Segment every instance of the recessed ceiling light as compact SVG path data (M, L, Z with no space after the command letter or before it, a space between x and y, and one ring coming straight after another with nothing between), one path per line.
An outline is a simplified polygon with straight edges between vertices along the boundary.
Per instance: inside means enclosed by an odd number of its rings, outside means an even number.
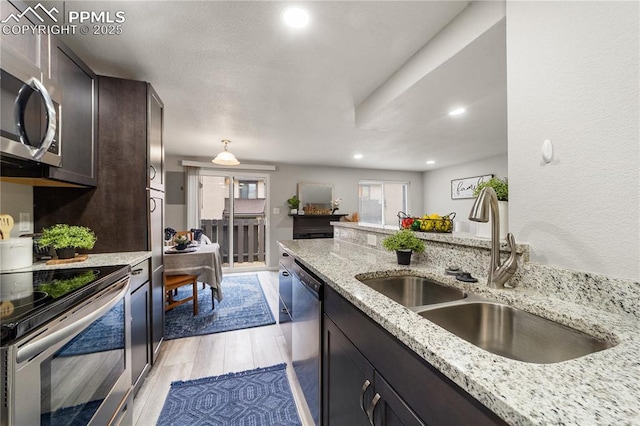
M429 165L435 164L435 160L430 160L426 161L426 164Z
M352 157L355 159L361 159L363 158L363 154L356 154Z
M461 107L456 109L455 109L449 112L449 115L453 116L463 114L466 110L465 108Z
M298 7L291 7L286 9L283 13L283 18L286 24L294 28L301 28L307 25L309 21L309 17L308 13L304 10Z

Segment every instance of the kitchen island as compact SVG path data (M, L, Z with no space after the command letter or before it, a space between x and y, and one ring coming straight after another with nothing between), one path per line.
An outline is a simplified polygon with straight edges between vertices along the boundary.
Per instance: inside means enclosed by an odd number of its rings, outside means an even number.
M611 286L607 292L599 289L576 298L566 296L565 291L571 291L557 281L547 283L549 288L543 290L545 277L554 276L546 266L521 265L521 285L514 289L489 289L483 279L474 284L462 283L451 276L446 276L443 269L424 259L405 267L396 264L395 254L335 239L280 241L286 250L321 278L333 289L367 316L498 416L510 424L632 424L640 421L640 325L636 311L628 306L614 306L616 298L637 299L637 283L626 283L571 271L558 272L557 276L574 277L583 290L586 283L605 283ZM572 360L549 364L526 363L498 356L477 347L446 331L358 281L355 276L359 274L402 270L502 302L574 328L611 343L614 347ZM611 292L611 300L592 300L603 295ZM629 284L624 293L623 284Z

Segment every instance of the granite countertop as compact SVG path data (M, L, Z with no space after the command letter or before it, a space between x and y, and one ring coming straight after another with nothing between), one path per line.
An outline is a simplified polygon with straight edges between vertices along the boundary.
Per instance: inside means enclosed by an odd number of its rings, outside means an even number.
M3 271L1 272L18 272L69 268L74 268L95 267L113 265L128 265L133 266L151 257L151 251L138 251L134 252L119 252L111 253L89 254L88 259L82 262L78 262L52 265L47 265L45 261L37 261L30 266L25 268Z
M417 263L404 267L396 264L395 254L336 240L290 240L281 242L289 251L349 301L487 407L510 424L519 425L542 424L640 424L640 320L634 315L613 313L596 308L546 296L532 289L490 289L482 282L471 284L462 283L425 263ZM611 348L572 360L551 364L532 364L509 359L485 351L457 337L356 280L354 276L358 274L403 269L473 293L479 294L564 324L616 344Z

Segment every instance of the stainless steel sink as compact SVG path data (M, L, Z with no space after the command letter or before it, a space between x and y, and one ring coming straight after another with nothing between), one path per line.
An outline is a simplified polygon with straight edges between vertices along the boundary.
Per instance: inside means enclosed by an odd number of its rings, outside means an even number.
M436 282L423 277L408 275L403 276L394 276L375 278L358 278L361 282L399 303L407 307L415 307L447 302L464 299L467 296L465 292L456 288L444 286Z
M543 364L559 362L576 358L614 346L613 344L599 340L584 333L538 316L501 304L481 302L472 302L427 310L417 313L461 338L489 352L520 361Z

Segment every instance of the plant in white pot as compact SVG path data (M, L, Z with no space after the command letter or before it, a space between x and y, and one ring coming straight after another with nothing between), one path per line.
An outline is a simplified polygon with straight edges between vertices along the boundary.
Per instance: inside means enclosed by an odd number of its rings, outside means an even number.
M474 191L474 196L477 197L481 190L486 187L490 187L495 190L498 201L498 205L500 224L500 237L505 238L508 232L508 183L507 178L498 178L494 177L489 180L478 185ZM491 222L494 218L490 218L490 222L486 223L477 223L477 229L476 236L483 238L491 238Z
M396 251L398 265L410 265L411 256L413 252L422 253L425 249L424 241L418 238L414 233L414 232L408 229L403 229L387 237L383 241L383 247L390 251Z
M63 259L69 259L75 257L76 249L84 249L89 250L93 248L97 239L94 233L89 228L81 226L73 226L65 224L57 224L43 230L42 236L38 242L41 247L49 246L55 248L58 258Z
M300 200L297 195L293 195L292 197L287 200L290 210L290 214L298 214L298 210L300 202Z

